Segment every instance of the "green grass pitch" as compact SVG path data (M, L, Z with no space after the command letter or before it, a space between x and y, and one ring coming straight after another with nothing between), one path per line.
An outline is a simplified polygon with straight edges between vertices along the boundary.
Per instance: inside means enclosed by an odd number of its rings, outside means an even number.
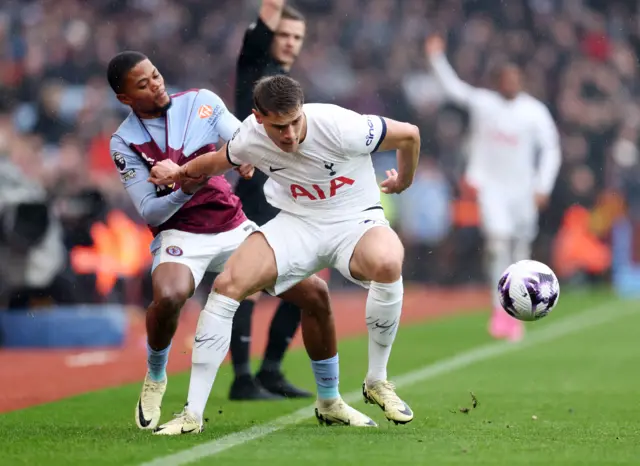
M385 421L382 411L359 400L351 404L372 416L380 425L379 429L334 428L318 427L309 409L309 418L192 463L200 465L324 465L334 463L360 465L640 465L640 415L639 386L640 312L634 313L637 303L618 300L605 293L563 293L557 308L546 319L526 326L534 342L433 376L424 381L398 388L398 393L412 406L416 417L412 423L399 427ZM210 420L203 435L172 438L158 437L137 429L132 418L140 384L85 394L55 403L0 415L0 465L138 465L207 443L226 435L261 425L309 405L309 401L234 403L225 400L230 382L230 367L225 365L217 379L206 413ZM471 314L405 327L399 331L390 363L390 379L492 343L486 332L486 314ZM340 341L342 394L359 391L366 368L366 337ZM188 374L171 376L163 407L163 421L181 409L186 397ZM310 367L304 351L297 350L286 357L287 376L311 390L314 386ZM534 338L567 319L589 319L606 314L612 319L536 343ZM470 392L476 395L479 404L473 409Z

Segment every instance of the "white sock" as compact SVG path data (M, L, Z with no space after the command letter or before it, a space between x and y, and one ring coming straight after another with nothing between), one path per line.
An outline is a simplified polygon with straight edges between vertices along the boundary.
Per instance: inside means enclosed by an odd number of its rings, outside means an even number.
M371 282L366 304L366 320L369 336L369 365L366 380L368 384L387 379L387 367L394 339L399 325L403 299L403 282L401 277L398 281L391 283L385 283Z
M509 239L488 238L487 242L488 264L490 283L492 294L493 306L495 310L501 308L497 289L499 281L506 268L510 266L512 262L512 245Z
M205 306L200 314L195 335L192 356L192 365L188 397L188 410L202 420L205 407L207 402L217 373L228 352L231 336L233 317L240 303L217 293L211 292Z

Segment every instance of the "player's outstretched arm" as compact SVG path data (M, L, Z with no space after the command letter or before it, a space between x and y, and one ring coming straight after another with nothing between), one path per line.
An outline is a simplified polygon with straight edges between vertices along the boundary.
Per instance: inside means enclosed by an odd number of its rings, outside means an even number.
M437 35L432 35L425 42L425 53L428 61L431 65L432 69L437 80L448 97L453 100L462 105L467 105L472 103L473 95L477 89L462 81L457 75L449 63L446 57L446 46L443 38Z
M203 154L196 158L181 166L165 161L160 162L153 167L150 174L149 181L157 185L169 185L177 182L181 184L206 177L222 175L227 171L233 168L237 168L242 177L250 179L253 174L253 166L246 164L240 165L232 164L227 155L227 143L220 150Z
M392 170L387 172L388 179L381 183L381 188L384 193L399 193L405 190L412 184L417 167L419 158L421 141L418 127L412 124L384 118L386 125L386 133L377 150L379 152L392 150L396 150L398 170Z
M217 151L204 154L190 161L181 167L181 175L187 178L197 178L201 176L217 176L222 174L235 167L227 156L227 143Z

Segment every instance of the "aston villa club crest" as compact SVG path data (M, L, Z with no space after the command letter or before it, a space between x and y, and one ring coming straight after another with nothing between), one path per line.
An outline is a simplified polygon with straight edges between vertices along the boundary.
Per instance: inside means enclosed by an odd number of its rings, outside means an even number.
M183 252L181 248L177 246L170 246L166 248L167 255L168 254L172 256L182 256L183 254Z

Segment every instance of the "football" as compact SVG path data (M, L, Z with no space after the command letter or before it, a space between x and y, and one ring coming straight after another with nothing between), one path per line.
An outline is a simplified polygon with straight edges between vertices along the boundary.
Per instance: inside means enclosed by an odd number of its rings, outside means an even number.
M501 305L508 314L521 321L533 321L541 319L551 312L558 302L560 292L558 279L553 271L546 265L540 262L532 260L523 260L513 264L506 269L499 281L498 286L499 297Z

